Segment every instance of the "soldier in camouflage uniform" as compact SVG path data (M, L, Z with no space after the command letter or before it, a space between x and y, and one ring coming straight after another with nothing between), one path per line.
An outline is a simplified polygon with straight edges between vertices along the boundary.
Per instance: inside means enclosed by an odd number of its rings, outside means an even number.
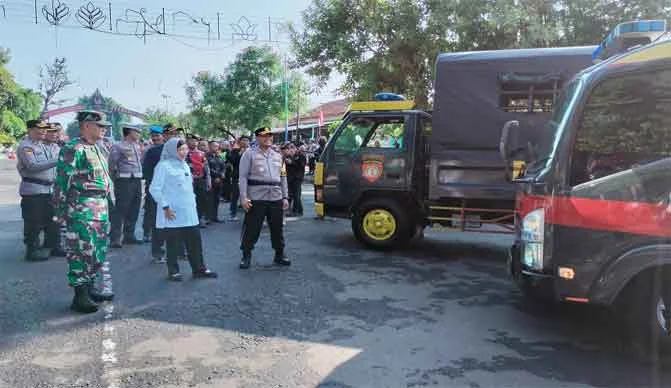
M109 206L111 191L111 181L105 156L102 150L96 145L102 134L100 129L108 124L104 114L96 111L83 111L78 113L77 118L80 124L80 137L66 145L61 150L57 166L57 173L54 198L57 207L56 216L58 221L65 224L67 229L66 240L66 247L68 263L68 283L76 290L71 308L77 312L90 313L98 310L97 302L112 300L114 294L104 294L97 292L93 286L94 281L105 260L108 246L109 216Z

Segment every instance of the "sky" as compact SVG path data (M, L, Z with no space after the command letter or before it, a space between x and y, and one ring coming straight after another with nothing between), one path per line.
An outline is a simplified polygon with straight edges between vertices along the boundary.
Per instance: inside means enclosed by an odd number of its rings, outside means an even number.
M288 37L280 31L279 24L292 21L300 25L302 12L312 0L242 0L238 1L172 0L112 0L108 2L95 1L87 8L88 0L18 0L0 0L0 47L8 48L12 59L8 66L18 82L25 87L37 89L39 82L39 69L41 65L53 62L55 57L66 57L74 84L58 97L68 99L65 105L76 103L77 97L92 94L97 87L104 96L113 98L127 108L143 112L150 107L159 107L175 113L188 110L188 103L183 86L199 71L222 72L241 50L250 45L259 45L271 40L273 48L281 55L290 55ZM139 12L144 7L143 16L148 23L154 23L160 15L164 15L166 35L151 34L150 27L146 40L135 35L138 30L141 36L145 26ZM319 94L310 96L310 107L338 98L334 91L340 81L334 78ZM93 31L82 27L99 14L104 15L94 26L104 32ZM58 116L58 121L67 123L74 115ZM56 28L47 19L61 23ZM157 29L163 30L163 23L159 20ZM112 18L108 17L111 3Z

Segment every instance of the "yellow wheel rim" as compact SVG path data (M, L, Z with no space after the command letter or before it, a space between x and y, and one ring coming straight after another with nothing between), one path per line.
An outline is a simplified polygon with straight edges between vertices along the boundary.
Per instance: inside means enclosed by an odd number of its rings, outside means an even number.
M370 238L377 241L382 241L390 239L394 234L396 230L396 221L394 216L389 211L382 209L374 209L366 213L363 219L363 229L366 235Z

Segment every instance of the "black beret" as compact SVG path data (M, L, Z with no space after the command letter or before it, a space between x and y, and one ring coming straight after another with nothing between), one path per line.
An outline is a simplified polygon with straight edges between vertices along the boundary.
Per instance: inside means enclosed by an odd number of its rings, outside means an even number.
M263 127L256 129L254 132L256 136L263 136L272 135L272 132L270 128L266 127Z

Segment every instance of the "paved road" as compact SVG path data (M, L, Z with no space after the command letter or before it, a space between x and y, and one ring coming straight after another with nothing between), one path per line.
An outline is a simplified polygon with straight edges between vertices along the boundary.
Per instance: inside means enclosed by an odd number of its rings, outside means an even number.
M293 266L287 269L272 268L268 235L264 233L251 271L238 271L240 224L217 225L203 231L207 263L222 276L218 279L167 283L165 267L150 264L147 246L125 248L110 254L112 280L117 299L103 311L89 316L73 315L68 309L72 294L65 284L65 259L54 259L45 263L22 262L21 227L13 165L0 161L0 291L0 388L55 387L384 387L663 387L671 383L668 372L623 357L610 315L576 308L529 309L505 276L503 250L509 242L506 237L429 234L423 243L389 255L363 250L352 240L347 222L330 220L320 222L309 218L287 223L286 230Z

